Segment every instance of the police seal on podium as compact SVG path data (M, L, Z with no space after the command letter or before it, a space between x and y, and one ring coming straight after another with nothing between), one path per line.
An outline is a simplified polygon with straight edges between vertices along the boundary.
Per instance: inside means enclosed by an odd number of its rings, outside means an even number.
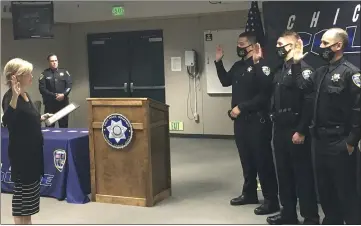
M128 146L131 142L133 137L133 129L131 124L129 120L123 115L118 113L114 113L106 117L102 125L102 133L105 140L108 145L115 149L123 149Z

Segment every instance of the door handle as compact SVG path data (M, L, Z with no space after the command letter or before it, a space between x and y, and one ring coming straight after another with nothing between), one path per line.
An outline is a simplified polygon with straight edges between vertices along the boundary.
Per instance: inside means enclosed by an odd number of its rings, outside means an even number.
M130 92L133 92L133 88L134 88L133 82L131 83L130 84Z
M96 90L121 90L125 88L122 87L117 87L103 86L94 86L93 89Z
M154 90L161 89L165 89L165 86L132 86L132 90Z
M127 92L128 90L128 83L124 83L124 91Z

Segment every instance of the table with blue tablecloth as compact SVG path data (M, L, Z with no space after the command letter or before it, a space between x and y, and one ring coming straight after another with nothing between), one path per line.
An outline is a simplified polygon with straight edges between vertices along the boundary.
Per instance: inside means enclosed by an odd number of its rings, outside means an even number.
M41 179L41 196L48 197L53 197L59 200L66 200L70 203L78 203L80 204L89 202L88 194L90 194L90 172L89 149L89 138L87 129L75 129L53 128L43 128L44 142L44 175ZM1 191L7 193L12 193L13 189L13 183L11 180L11 169L8 157L8 148L9 136L7 128L1 128Z

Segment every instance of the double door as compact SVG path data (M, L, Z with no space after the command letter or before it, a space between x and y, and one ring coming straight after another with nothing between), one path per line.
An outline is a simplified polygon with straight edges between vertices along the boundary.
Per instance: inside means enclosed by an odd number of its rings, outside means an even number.
M92 34L87 35L88 49L88 57L90 96L103 98L112 97L118 98L127 97L147 97L165 103L164 61L163 40L163 34L162 30L150 30L146 31L116 32L112 33Z

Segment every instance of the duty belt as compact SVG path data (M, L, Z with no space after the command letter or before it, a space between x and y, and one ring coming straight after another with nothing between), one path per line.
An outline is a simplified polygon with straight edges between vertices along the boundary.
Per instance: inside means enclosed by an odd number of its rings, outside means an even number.
M278 114L287 112L291 112L293 110L290 108L286 108L282 109L279 109L277 112Z
M247 120L253 117L259 117L260 119L260 121L262 124L266 122L266 117L264 116L265 114L261 112L253 112L255 113L250 113L244 116L246 120Z
M293 112L291 108L282 108L284 109L279 109L279 110L271 114L270 113L270 118L272 122L277 122L275 121L281 122L288 121L287 123L291 123L295 123L296 120L299 115L299 113L297 113ZM288 117L292 117L292 122L289 121L291 119Z
M310 127L312 135L320 139L325 139L329 138L342 136L346 135L344 126L338 126L320 127L316 127L312 126Z
M241 113L237 118L233 118L230 113L231 113L231 110L228 110L228 115L231 119L232 120L236 120L238 118L242 117L246 120L250 120L249 119L256 116L260 118L260 122L263 123L267 122L266 121L266 118L262 112L246 113Z

